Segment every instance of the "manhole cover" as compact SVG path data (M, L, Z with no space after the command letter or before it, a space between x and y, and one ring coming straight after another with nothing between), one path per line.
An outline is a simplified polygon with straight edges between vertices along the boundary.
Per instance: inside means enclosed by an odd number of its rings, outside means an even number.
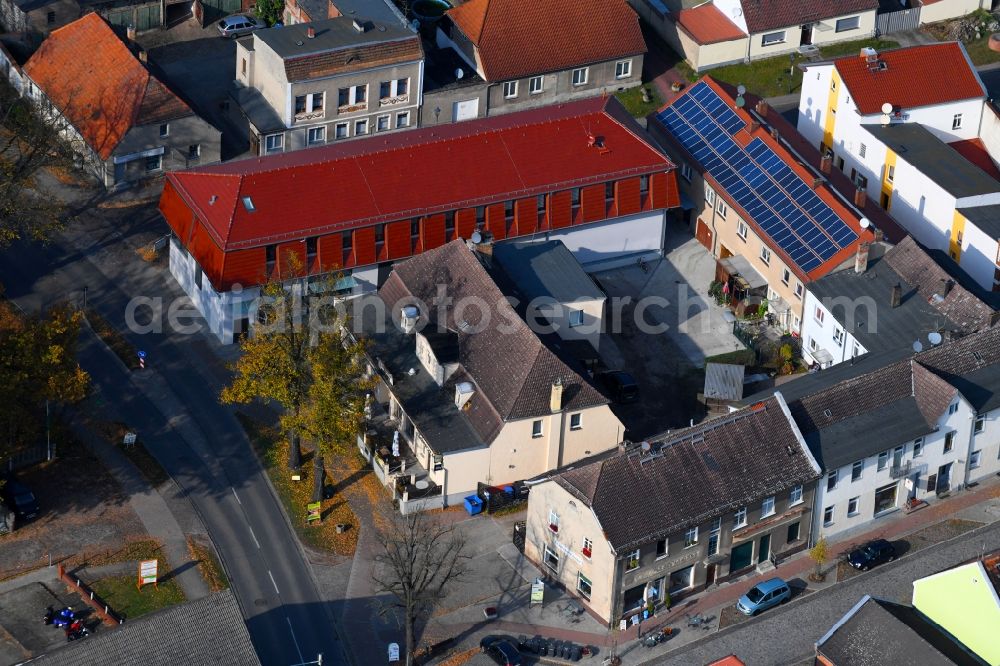
M267 606L267 600L263 598L259 598L254 600L254 605L260 607Z

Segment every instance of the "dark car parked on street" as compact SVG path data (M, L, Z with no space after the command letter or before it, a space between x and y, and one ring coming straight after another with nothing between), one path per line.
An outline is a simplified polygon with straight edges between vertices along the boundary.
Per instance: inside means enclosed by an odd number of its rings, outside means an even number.
M511 639L501 636L487 636L480 641L480 651L488 656L494 661L501 666L521 666L523 662L517 646Z
M0 492L0 496L8 507L13 510L19 522L34 519L39 514L39 506L35 497L29 488L15 479L8 479Z
M848 556L848 561L854 568L865 571L880 563L894 560L896 556L896 552L894 546L889 542L883 539L879 539L870 542L858 548L851 551Z
M617 403L631 403L638 399L639 393L639 388L637 382L629 373L622 371L609 371L599 375L600 380L604 386L610 398Z

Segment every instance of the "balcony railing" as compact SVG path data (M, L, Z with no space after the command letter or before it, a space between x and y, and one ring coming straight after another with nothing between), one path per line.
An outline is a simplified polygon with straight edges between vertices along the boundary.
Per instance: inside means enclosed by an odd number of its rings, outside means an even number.
M893 464L890 469L890 478L897 479L905 477L909 475L911 467L910 461L908 461L903 463Z

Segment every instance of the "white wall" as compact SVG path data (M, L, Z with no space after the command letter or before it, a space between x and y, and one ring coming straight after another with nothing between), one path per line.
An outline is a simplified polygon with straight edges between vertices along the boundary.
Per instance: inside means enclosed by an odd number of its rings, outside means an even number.
M803 355L808 362L820 363L810 352L814 349L813 342L817 349L825 349L833 358L832 363L824 364L824 368L848 360L853 356L866 353L867 349L857 341L850 333L849 327L838 322L829 308L825 305L807 288L802 320L801 337ZM815 316L818 307L824 314L821 324ZM843 331L839 345L835 338L835 333L838 329ZM867 314L865 307L859 307L858 312ZM866 316L865 321L875 321L873 317ZM840 307L835 308L840 312Z
M923 25L967 15L982 6L989 10L991 4L983 0L948 0L939 2L925 4L921 7L920 24Z
M988 291L993 291L995 286L994 281L998 258L998 239L990 236L970 222L966 222L963 233L962 246L962 252L960 256L960 266L966 273L982 287Z
M714 0L715 7L727 18L745 33L748 32L745 15L743 13L741 0Z
M987 413L983 432L971 435L969 451L980 451L980 462L977 468L969 470L969 481L978 481L988 477L992 477L1000 471L1000 409Z
M995 162L1000 158L1000 117L991 105L984 104L979 136L989 154Z
M818 148L823 138L823 127L828 100L831 76L834 69L832 63L822 65L808 66L803 75L797 123L797 130L811 144Z
M652 211L616 218L603 222L588 224L545 234L546 239L562 241L588 271L593 270L592 265L626 256L632 258L643 253L658 253L662 251L664 235L665 215L663 211Z

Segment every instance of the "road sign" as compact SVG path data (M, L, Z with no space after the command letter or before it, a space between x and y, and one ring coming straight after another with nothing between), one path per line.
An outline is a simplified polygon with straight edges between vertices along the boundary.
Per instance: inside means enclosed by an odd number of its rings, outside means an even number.
M157 587L157 583L158 559L153 559L151 560L144 560L139 562L139 581L137 587L141 589L142 586L150 583Z
M537 579L531 584L531 593L529 605L543 604L544 600L544 581Z
M140 369L144 369L145 367L146 352L141 350L140 349L137 353Z
M127 432L124 436L123 443L126 447L130 447L134 446L137 440L137 434L134 432Z
M321 502L307 503L307 524L322 520L321 519Z
M396 643L390 643L388 646L388 663L396 663L400 661L400 646Z

